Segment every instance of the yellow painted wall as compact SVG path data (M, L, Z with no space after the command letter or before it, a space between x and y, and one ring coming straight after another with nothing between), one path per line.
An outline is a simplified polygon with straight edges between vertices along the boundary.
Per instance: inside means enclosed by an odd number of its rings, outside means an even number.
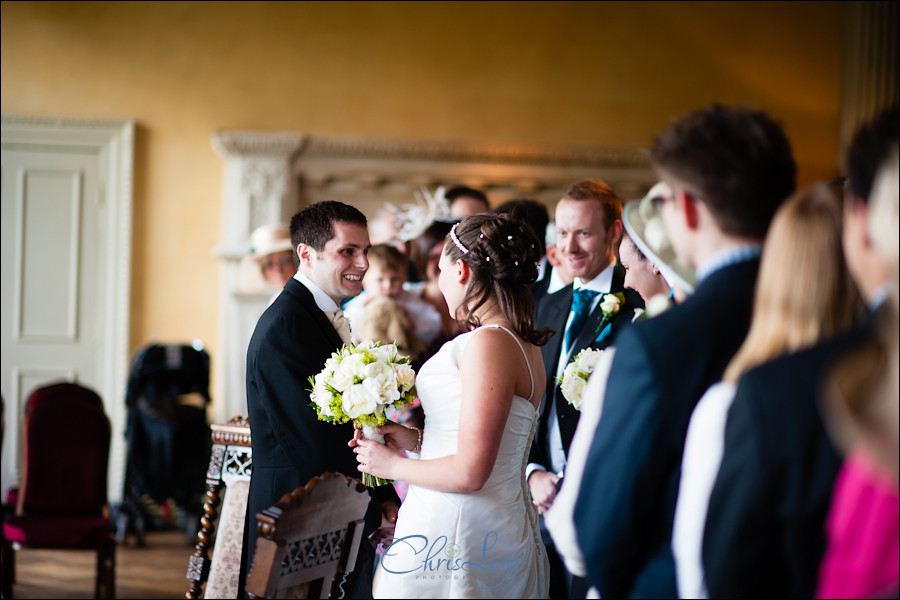
M202 338L210 346L216 367L218 266L211 249L219 241L223 164L210 145L215 130L296 131L322 136L463 141L646 146L673 118L714 101L748 104L765 109L782 122L793 142L802 184L836 175L843 2L12 2L2 1L2 95L0 109L4 114L94 118L133 118L137 123L131 344L134 349L154 335L162 341Z

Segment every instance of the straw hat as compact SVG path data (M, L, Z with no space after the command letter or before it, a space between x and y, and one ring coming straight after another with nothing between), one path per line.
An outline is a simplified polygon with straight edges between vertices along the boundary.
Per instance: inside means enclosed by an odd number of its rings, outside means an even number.
M289 226L283 224L278 224L274 225L264 225L258 228L251 234L250 241L251 245L250 256L258 262L270 254L287 251L293 252L290 236Z
M623 225L635 244L650 261L655 264L671 287L677 287L687 294L692 294L696 286L696 276L694 270L685 266L678 260L665 232L661 218L655 205L653 199L668 193L669 189L667 185L661 182L651 188L644 198L630 202L623 208Z

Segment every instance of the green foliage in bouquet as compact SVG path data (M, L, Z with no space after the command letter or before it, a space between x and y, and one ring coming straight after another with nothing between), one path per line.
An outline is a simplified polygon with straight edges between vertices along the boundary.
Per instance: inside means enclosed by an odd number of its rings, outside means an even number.
M407 356L400 354L395 344L383 345L379 342L365 341L355 346L344 346L327 360L323 370L310 379L310 405L316 412L319 420L339 424L351 421L361 428L366 439L378 439L372 430L385 422L385 407L399 408L415 402L417 395L415 384L416 375ZM369 485L383 485L389 481L363 473L363 482Z

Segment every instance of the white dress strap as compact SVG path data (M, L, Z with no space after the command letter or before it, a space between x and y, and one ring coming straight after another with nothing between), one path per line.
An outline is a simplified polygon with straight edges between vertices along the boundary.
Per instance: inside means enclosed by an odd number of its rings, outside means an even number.
M529 374L529 378L531 385L531 390L527 399L530 403L534 391L534 385L533 374L528 357L522 344L517 336L507 328L498 324L487 324L482 327L487 327L498 328L507 332L512 337L519 347L523 355Z

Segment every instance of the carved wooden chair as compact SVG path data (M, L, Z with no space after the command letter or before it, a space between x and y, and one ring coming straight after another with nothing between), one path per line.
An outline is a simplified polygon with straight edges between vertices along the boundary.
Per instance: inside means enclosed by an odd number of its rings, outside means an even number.
M186 577L191 582L185 598L237 598L243 536L252 467L251 437L248 420L243 416L237 416L224 424L211 425L212 453L206 477L207 489L196 549L190 559Z
M4 519L2 546L2 594L4 598L12 598L12 584L15 578L14 548L92 549L97 552L95 598L114 598L116 544L109 515L107 480L111 428L100 398L93 390L74 383L60 383L39 388L28 399L23 426L24 449L23 474L14 515Z
M344 574L353 569L361 541L366 510L369 503L367 488L358 480L335 473L326 473L309 481L306 486L282 497L276 504L257 515L259 534L245 589L251 597L273 598L277 597L316 598L340 597Z

